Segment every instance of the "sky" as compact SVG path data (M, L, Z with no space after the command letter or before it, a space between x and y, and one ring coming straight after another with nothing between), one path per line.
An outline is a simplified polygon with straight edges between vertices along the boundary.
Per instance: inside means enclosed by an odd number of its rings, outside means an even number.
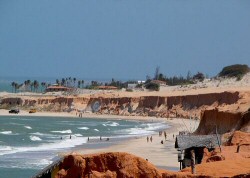
M167 76L181 75L186 76L189 70L193 75L199 71L214 77L225 66L235 64L246 64L250 66L250 0L211 0L207 1L199 0L72 0L0 0L0 76L47 77L70 77L101 79L145 79L146 75L153 76L157 66L161 67L159 71Z

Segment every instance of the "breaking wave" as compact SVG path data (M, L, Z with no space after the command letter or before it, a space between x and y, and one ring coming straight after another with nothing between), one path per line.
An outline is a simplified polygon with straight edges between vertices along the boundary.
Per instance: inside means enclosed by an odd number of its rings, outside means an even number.
M70 130L64 130L60 131L52 131L50 132L57 133L64 133L71 134L73 132Z
M88 130L90 128L86 127L78 127L78 129L84 130Z
M30 140L35 141L41 141L42 139L37 136L30 136Z

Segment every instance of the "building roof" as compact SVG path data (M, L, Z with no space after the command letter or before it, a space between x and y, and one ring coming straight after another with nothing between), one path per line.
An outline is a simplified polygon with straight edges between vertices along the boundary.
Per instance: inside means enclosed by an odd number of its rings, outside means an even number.
M117 87L113 86L99 86L96 88L100 89L113 90L119 89Z
M187 149L193 147L202 147L213 148L218 147L221 142L221 137L222 136L218 135L218 140L216 134L212 135L178 135L176 136L175 147L176 148L179 150L182 150Z
M68 87L60 86L59 86L53 85L55 86L50 86L46 88L48 89L70 89Z
M153 83L166 85L166 81L156 80L155 80L150 81Z

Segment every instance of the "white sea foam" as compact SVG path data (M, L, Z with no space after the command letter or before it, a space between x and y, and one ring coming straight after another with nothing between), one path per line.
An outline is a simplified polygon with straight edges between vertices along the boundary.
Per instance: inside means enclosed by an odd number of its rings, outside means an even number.
M34 132L36 133L32 133L30 134L42 136L46 135L46 134L38 132Z
M88 130L90 128L86 127L78 127L78 129L84 130Z
M35 141L41 141L42 139L37 136L30 136L30 140Z
M93 129L98 132L100 131L98 129Z
M159 123L148 123L146 124L141 124L142 128L132 128L119 130L119 133L122 133L130 135L147 135L155 133L156 130L165 129L170 127L165 125L167 124ZM118 132L117 130L116 132Z
M119 126L119 123L115 122L112 122L108 121L108 122L101 125L106 126L113 126L111 127Z
M152 134L155 132L153 131L147 130L140 128L129 128L131 129L126 129L123 131L127 134L132 135L145 135Z
M79 137L83 136L81 135L83 134L74 134L74 136Z
M108 125L113 127L118 126L119 126L119 123L115 122L110 123L112 124L108 124Z
M35 162L30 162L30 163L34 168L34 166L37 167L46 166L52 163L53 163L53 161L46 159L40 159L38 160L33 161Z
M8 151L6 148L6 151L2 151L1 150L0 155L4 155L17 153L24 152L33 152L50 151L54 151L65 150L65 149L74 147L78 145L83 145L81 144L87 143L87 138L83 137L73 137L70 139L56 140L55 142L47 144L42 144L34 146L28 147L12 147L8 148Z
M9 146L0 146L0 150L1 152L4 151L9 151L13 149Z
M60 131L52 131L50 132L57 133L66 133L71 134L73 132L70 130L64 130Z
M0 134L9 135L13 134L12 133L12 131L3 131L1 132L0 133Z
M28 129L32 129L32 127L28 126L23 126Z
M34 132L36 133L29 133L32 135L38 136L46 139L51 138L58 138L58 135L57 135L46 133Z

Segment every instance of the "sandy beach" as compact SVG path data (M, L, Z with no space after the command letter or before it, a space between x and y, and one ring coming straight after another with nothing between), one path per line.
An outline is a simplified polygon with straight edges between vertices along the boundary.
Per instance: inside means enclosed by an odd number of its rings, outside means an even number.
M167 139L165 140L163 133L161 137L157 134L152 135L152 142L147 142L147 136L139 137L120 142L116 144L106 148L96 149L83 149L78 151L77 153L84 154L96 153L105 152L125 152L136 155L145 159L146 159L157 167L159 168L171 170L179 170L179 164L177 160L177 155L178 151L174 147L175 140L175 136L180 132L178 131L188 130L185 128L191 126L193 131L198 127L199 121L178 118L170 120L170 119L161 118L160 121L166 121L171 127L165 130L167 134ZM163 139L163 144L160 143Z
M197 127L200 121L178 118L174 119L160 118L153 117L131 116L104 115L102 115L88 113L84 113L81 119L87 118L110 119L118 119L147 121L158 122L165 122L171 127L165 130L167 134L167 138L166 141L163 133L160 137L158 133L148 136L152 136L152 143L150 140L147 142L147 136L140 137L136 137L132 138L122 141L118 141L111 146L103 148L87 149L83 148L74 152L84 154L96 153L101 152L125 152L133 154L142 157L155 165L159 168L174 170L178 170L179 164L177 161L177 151L174 147L175 137L172 137L176 135L181 131L186 130L190 128L193 132ZM19 116L45 116L56 117L79 117L72 113L60 112L56 113L50 112L38 112L30 114L26 111L20 111ZM0 116L5 116L16 115L14 114L9 114L8 110L0 109ZM63 152L58 154L60 155L68 154ZM163 144L160 142L163 141Z

